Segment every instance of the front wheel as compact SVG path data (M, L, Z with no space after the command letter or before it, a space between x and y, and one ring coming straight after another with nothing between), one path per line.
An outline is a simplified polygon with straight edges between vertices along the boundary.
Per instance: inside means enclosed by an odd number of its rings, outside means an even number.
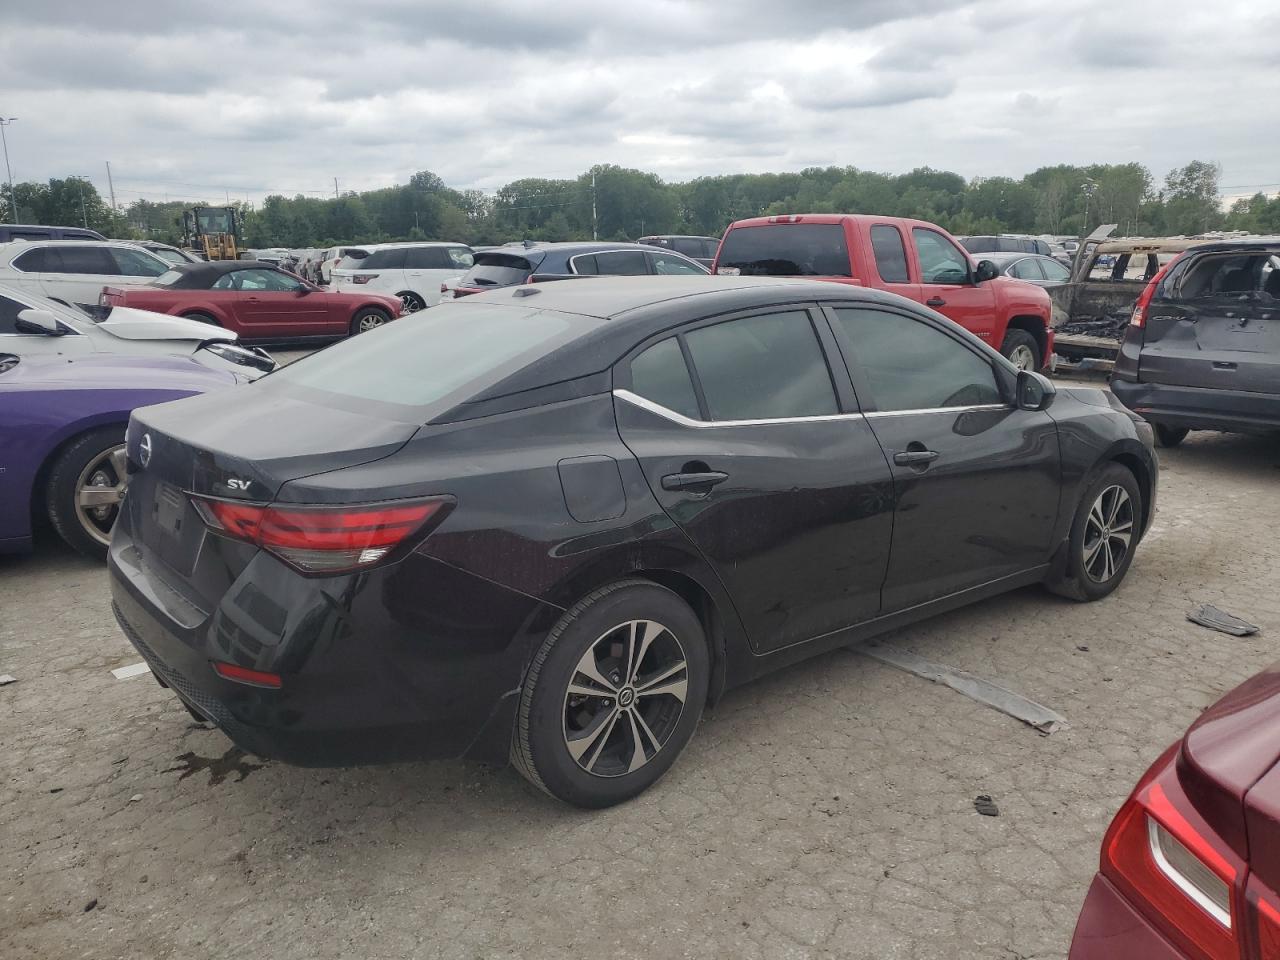
M46 491L47 511L52 524L64 541L81 553L99 559L105 559L113 527L117 518L128 482L123 429L122 425L96 429L75 439L58 456L51 466Z
M1000 352L1020 371L1024 370L1037 371L1041 368L1041 361L1039 347L1034 337L1022 329L1010 329L1006 333Z
M220 327L221 325L216 318L208 314L200 312L192 312L183 314L184 318L207 324L211 326Z
M373 330L389 322L391 318L387 312L377 308L365 308L357 312L353 318L350 331L352 336Z
M1118 463L1109 463L1094 475L1080 500L1070 532L1066 564L1062 573L1045 584L1052 592L1081 601L1099 600L1113 592L1127 574L1139 536L1142 514L1142 494L1134 474Z
M573 606L550 632L529 668L522 690L511 756L518 771L548 795L578 806L597 809L625 801L644 791L668 770L694 733L706 701L710 659L701 622L685 602L674 593L649 581L628 579L600 588Z

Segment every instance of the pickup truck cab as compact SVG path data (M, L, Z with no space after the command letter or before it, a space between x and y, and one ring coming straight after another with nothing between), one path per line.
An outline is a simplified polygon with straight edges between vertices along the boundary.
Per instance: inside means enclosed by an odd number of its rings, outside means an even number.
M1040 287L1000 275L991 262L975 262L951 235L932 223L901 218L843 214L806 214L752 218L731 223L721 243L711 272L725 275L806 277L886 290L931 307L999 350L1020 369L1039 370L1053 354L1050 297Z

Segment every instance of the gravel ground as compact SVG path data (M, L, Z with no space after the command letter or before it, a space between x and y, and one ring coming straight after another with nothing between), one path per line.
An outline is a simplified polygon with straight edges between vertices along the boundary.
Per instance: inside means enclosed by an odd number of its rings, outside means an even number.
M1062 958L1095 863L1102 832L1135 779L1206 705L1276 657L1270 640L1280 629L1276 528L1280 525L1280 442L1196 433L1166 456L1158 520L1119 593L1095 605L1076 605L1031 588L897 633L889 642L1008 685L1066 715L1071 728L1048 737L946 689L842 650L728 694L669 775L638 801L592 814L557 805L506 769L456 762L306 771L238 755L220 733L196 726L175 699L146 675L117 682L109 670L139 660L112 622L104 571L45 538L35 556L0 559L0 671L20 678L0 691L0 955L8 960L63 958L641 957ZM1263 634L1239 640L1189 624L1184 613L1207 600L1259 624ZM978 816L972 802L979 793L994 796L1000 817Z

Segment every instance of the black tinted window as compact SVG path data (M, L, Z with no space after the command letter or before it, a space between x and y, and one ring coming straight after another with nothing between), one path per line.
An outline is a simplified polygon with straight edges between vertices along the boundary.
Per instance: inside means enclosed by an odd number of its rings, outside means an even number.
M685 336L713 420L745 420L830 415L838 412L834 390L825 360L807 313L801 310L743 318L695 330Z
M897 228L889 225L878 225L871 228L870 234L878 272L882 281L889 283L908 283L907 261L904 243L901 234Z
M587 275L594 275L599 273L595 256L593 255L580 255L573 258L571 262L573 271L578 274Z
M688 256L696 258L705 256L703 241L697 238L677 238L670 242L671 248L678 252Z
M919 258L922 283L931 284L955 284L967 282L969 274L969 262L962 252L943 236L934 230L916 227L911 230Z
M652 272L659 275L703 275L708 272L699 264L671 254L654 253L648 255L653 267Z
M599 253L595 255L598 274L620 276L645 275L649 273L648 264L644 253L637 250L617 251Z
M46 268L45 248L37 248L25 252L16 257L12 264L19 269L31 273L43 272Z
M725 274L735 269L742 275L783 276L852 276L848 249L842 224L794 224L786 223L755 227L746 227L730 230L723 240L718 269Z
M17 315L24 310L28 309L26 305L6 297L0 296L0 335L17 333L16 326Z
M418 248L408 248L405 252L405 269L428 269L439 270L457 269L461 267L451 259L449 249L442 247L422 247Z
M631 362L631 391L666 408L694 419L700 418L697 400L688 369L678 342L673 338L669 338L644 351Z
M966 237L961 242L962 246L968 251L972 253L980 253L997 252L1000 247L995 237Z
M474 265L463 277L460 285L477 287L500 286L523 283L532 271L532 267L527 259L509 254L491 253L481 253L476 256Z
M80 246L68 243L45 248L45 272L90 275L118 275L119 272L107 248Z
M362 259L356 261L351 253L347 254L352 260L350 267L369 270L398 269L406 266L406 250L402 248L382 250L372 252Z
M167 272L168 264L160 261L157 257L143 252L126 248L111 248L109 252L114 261L118 273L125 276L157 277Z
M923 322L905 316L877 310L854 308L836 308L836 316L852 344L854 356L869 382L876 408L882 411L919 410L1002 403L993 369L988 361L953 338Z

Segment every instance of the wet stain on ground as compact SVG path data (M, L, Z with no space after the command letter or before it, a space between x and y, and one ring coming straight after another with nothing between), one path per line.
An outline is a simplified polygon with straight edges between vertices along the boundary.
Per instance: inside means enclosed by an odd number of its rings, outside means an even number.
M262 768L266 765L247 761L245 752L232 746L220 757L213 758L200 756L193 752L188 752L175 758L181 765L169 768L163 772L181 771L179 782L203 770L209 771L211 786L222 784L230 774L235 774L237 783L242 782L251 773Z

